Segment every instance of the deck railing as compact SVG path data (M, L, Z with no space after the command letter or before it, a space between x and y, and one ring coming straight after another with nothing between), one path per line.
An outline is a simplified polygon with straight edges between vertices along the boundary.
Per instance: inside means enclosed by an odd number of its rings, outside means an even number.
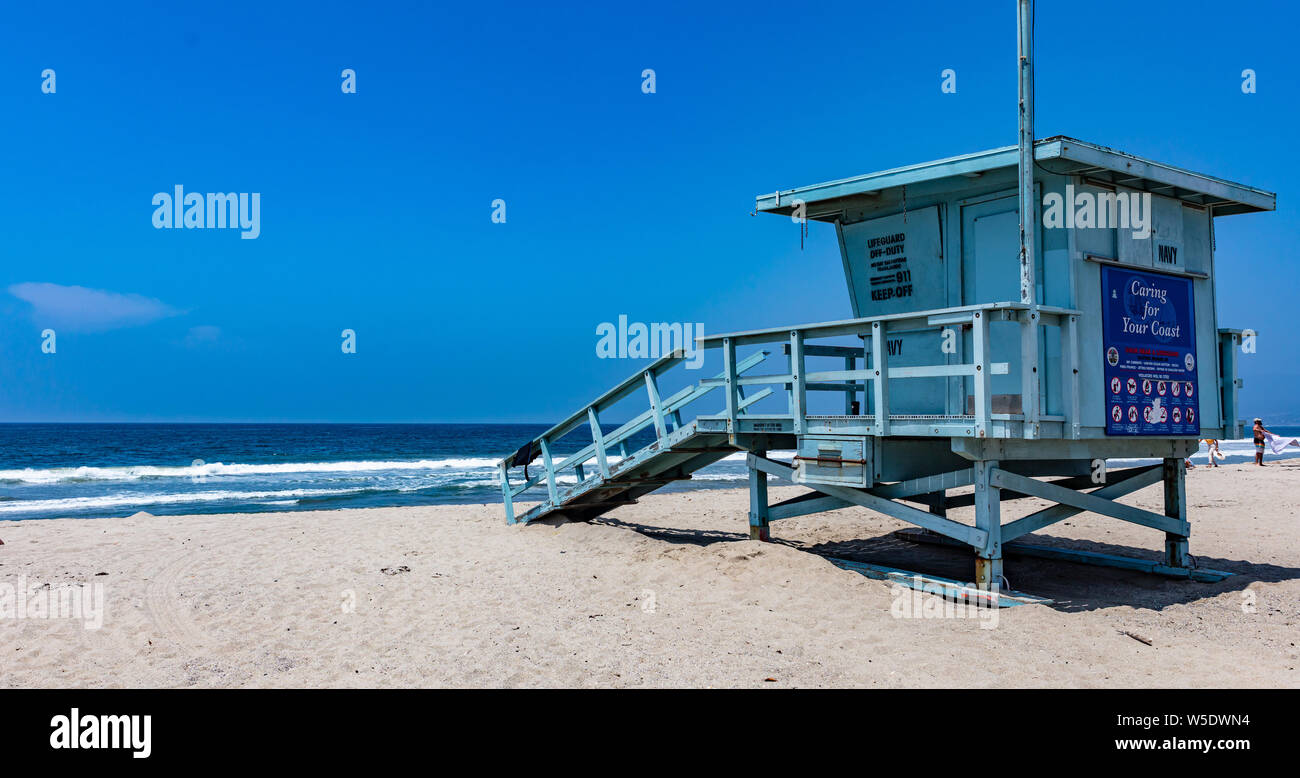
M996 421L1020 421L1024 437L1037 437L1041 421L1060 422L1063 438L1079 437L1078 344L1078 311L1019 303L991 303L944 309L716 335L698 339L697 348L722 350L723 372L662 398L659 388L660 377L689 356L681 349L643 368L497 464L509 521L513 521L513 500L530 489L545 484L548 504L561 503L560 476L571 471L580 485L588 478L587 468L594 459L598 476L610 476L610 456L635 457L656 447L685 426L682 411L719 388L724 391L725 407L722 413L692 417L699 421L726 422L726 432L738 434L741 420L789 423L789 433L804 434L820 417L808 413L807 392L843 392L846 417L858 421L854 428L872 436L919 435L989 437ZM888 379L970 378L974 413L922 418L891 415ZM969 361L890 367L887 334L956 328L971 329ZM989 327L998 321L1019 323L1022 414L994 414L991 376L1009 373L1007 356L991 353ZM1042 414L1040 397L1044 379L1035 338L1029 328L1059 327L1061 347L1062 414L1050 417ZM609 433L601 427L601 413L643 390L646 409ZM772 353L764 349L738 358L737 348L783 343L787 361L787 373L748 375ZM552 448L557 441L585 425L593 441L557 463ZM754 404L772 395L775 387L785 388L787 412L761 415L749 411ZM843 357L844 369L807 371L808 357ZM632 436L653 426L656 440L632 453L627 450ZM863 338L864 347L808 343L815 339L843 338L847 335ZM542 468L536 475L528 475L528 465L540 457ZM522 468L526 477L512 484L510 470ZM766 387L748 394L746 387ZM940 417L949 423L928 423Z
M789 398L787 413L770 418L790 418L796 435L808 430L807 391L845 391L847 408L853 406L849 396L857 394L869 392L874 412L861 415L871 420L867 434L881 436L893 434L888 381L881 379L971 378L974 407L963 436L987 437L994 420L1017 420L1026 424L1025 437L1037 437L1037 427L1044 419L1065 424L1062 437L1075 438L1079 435L1078 348L1078 310L1006 302L984 304L782 328L775 328L710 336L699 340L704 348L722 348L724 366L733 364L738 347L785 342L789 373L741 377L727 369L721 378L704 380L700 384L724 387L729 395L744 387L765 384L784 384ZM887 335L954 328L971 329L970 361L890 367ZM1009 374L1007 355L993 355L989 335L991 325L1000 322L1013 322L1020 326L1021 414L993 413L992 376ZM1031 330L1048 326L1060 328L1062 414L1050 417L1043 414L1040 400L1045 377L1037 347L1038 339L1030 337ZM807 371L808 356L844 356L846 365L844 370ZM861 349L810 344L809 340L857 335L870 345ZM737 421L736 403L729 398L725 414L715 418ZM940 425L933 435L963 434L951 425ZM927 434L916 424L902 434ZM863 359L863 368L854 369L856 358Z

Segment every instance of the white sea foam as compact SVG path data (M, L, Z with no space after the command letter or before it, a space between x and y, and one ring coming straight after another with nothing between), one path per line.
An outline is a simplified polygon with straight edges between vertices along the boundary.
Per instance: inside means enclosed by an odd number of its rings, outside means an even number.
M484 470L495 468L498 460L487 458L451 458L447 459L408 461L352 461L330 462L264 463L254 464L217 462L191 466L130 466L0 470L0 482L39 484L46 484L70 481L126 481L150 478L192 478L213 476L282 475L317 473L369 473L391 471Z
M413 474L430 471L495 471L500 460L484 457L409 460L374 460L323 462L239 463L212 462L199 465L175 466L136 465L71 467L42 469L32 468L0 470L0 484L54 484L64 482L114 481L136 481L144 479L191 478L233 476L273 476L278 475L404 472ZM724 457L723 462L744 462L746 452L738 452ZM606 460L611 464L617 464L623 458L612 454ZM541 461L536 461L530 466L534 470L541 469ZM556 464L568 456L556 454ZM777 456L794 452L772 452Z
M71 512L143 505L198 503L225 501L295 500L306 497L336 496L351 493L360 493L365 489L303 489L257 492L212 491L181 493L149 494L118 494L98 496L0 502L0 513L37 512L56 514L60 512Z
M1243 439L1225 440L1218 441L1220 450L1225 458L1217 460L1219 464L1232 464L1249 463L1254 461L1255 450L1252 437ZM1135 466L1155 463L1161 460L1153 458L1112 458L1107 460L1108 466ZM1275 455L1271 448L1266 448L1265 461L1300 457L1300 448L1290 447ZM1207 446L1202 442L1198 451L1188 458L1195 465L1209 465L1209 455Z

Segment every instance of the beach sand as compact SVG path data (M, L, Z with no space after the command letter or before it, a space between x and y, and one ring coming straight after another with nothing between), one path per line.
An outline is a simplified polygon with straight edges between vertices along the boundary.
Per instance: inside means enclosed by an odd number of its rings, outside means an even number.
M1192 552L1198 565L1237 573L1219 584L1205 584L1046 560L1009 557L1005 573L1015 589L1055 599L1057 604L1001 609L994 629L977 619L895 618L891 585L833 567L820 553L971 580L973 559L959 550L905 543L891 534L904 524L858 508L775 523L773 544L747 540L747 495L742 489L654 494L588 524L505 526L500 505L396 508L283 513L0 522L0 584L104 584L104 626L94 631L71 619L0 619L2 687L515 687L766 686L825 687L1298 687L1300 681L1300 463L1197 468L1188 477ZM1039 533L1040 542L1154 558L1163 544L1162 533L1087 513ZM1131 504L1162 511L1158 485L1124 499ZM1045 505L1038 499L1004 503L1004 522ZM773 502L804 490L772 487ZM969 523L970 508L950 514Z

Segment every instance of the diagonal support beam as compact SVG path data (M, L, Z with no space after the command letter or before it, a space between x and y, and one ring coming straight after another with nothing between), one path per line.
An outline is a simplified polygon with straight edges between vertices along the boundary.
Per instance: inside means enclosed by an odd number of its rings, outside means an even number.
M853 504L839 498L815 492L810 492L774 505L770 506L768 518L772 521L814 514L848 507Z
M888 499L909 499L953 488L970 485L973 481L973 468L961 470L913 479L892 484L886 484L867 490L871 494ZM771 507L770 520L790 518L844 508L856 504L846 500L814 492L786 500Z
M1000 488L1008 488L1058 503L1171 533L1185 536L1190 533L1189 523L1134 507L1125 505L1095 494L1079 492L995 468L991 476L992 484Z
M848 487L818 484L813 486L817 490L898 519L958 540L978 549L985 546L988 536L987 532L897 502Z
M974 481L974 468L964 469L877 486L869 490L872 494L889 499L898 499L972 485Z
M875 487L866 491L876 496L888 499L911 499L915 497L973 484L973 468L959 470ZM814 492L795 497L771 506L769 519L774 520L790 518L849 507L854 503L839 498Z
M1033 532L1081 513L1083 509L1068 505L1056 505L1036 512L1004 525L1002 529L1004 542ZM1121 477L1104 486L1089 493L1090 495L1112 500L1159 482L1162 474L1160 465L1134 468L1117 472Z
M955 539L977 548L983 548L989 536L986 532L858 489L824 484L808 484L804 485L830 496L867 508ZM749 467L793 481L793 468L766 458L751 454L746 457Z

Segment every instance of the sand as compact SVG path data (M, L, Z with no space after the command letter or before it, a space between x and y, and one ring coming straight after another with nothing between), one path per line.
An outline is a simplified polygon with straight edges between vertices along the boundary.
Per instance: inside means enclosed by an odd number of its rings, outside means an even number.
M892 533L906 525L866 510L850 509L776 523L774 544L747 540L745 491L714 490L652 495L588 524L505 526L499 505L419 507L284 513L0 522L0 584L102 584L106 603L102 628L91 630L71 619L0 618L1 687L749 687L1300 687L1300 464L1195 468L1188 477L1193 553L1199 565L1237 573L1221 583L1205 584L1046 560L1009 558L1005 570L1012 587L1058 601L1000 610L994 629L977 619L895 618L893 587L835 567L818 554L860 559L969 580L974 566L966 552L902 542ZM1159 532L1086 513L1038 533L1040 542L1154 557L1164 541ZM1124 501L1160 511L1161 492L1153 486ZM1036 499L1004 504L1004 522L1045 505ZM773 487L774 501L803 491ZM969 523L969 508L951 515Z

